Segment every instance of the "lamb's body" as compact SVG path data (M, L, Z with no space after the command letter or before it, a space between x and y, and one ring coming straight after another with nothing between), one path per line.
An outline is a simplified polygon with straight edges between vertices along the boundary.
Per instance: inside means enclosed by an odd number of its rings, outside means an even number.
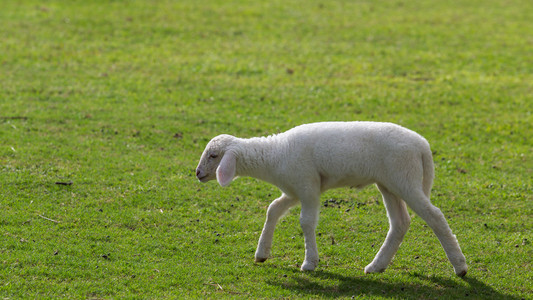
M302 205L301 222L306 242L306 257L301 270L313 270L318 263L315 235L320 203L319 195L326 190L344 186L361 187L375 182L383 195L390 222L391 228L383 245L373 262L365 268L365 272L382 272L393 258L409 226L410 220L404 201L431 226L441 242L458 275L463 276L467 269L464 257L454 236L440 211L430 203L429 196L433 179L433 164L431 152L428 142L415 132L391 123L361 122L326 122L302 125L280 134L261 138L241 139L226 135L215 137L206 148L197 170L197 176L202 181L213 179L214 168L218 167L217 178L222 185L228 185L235 176L251 176L274 184L283 192L282 196L274 201L269 207L266 221L256 254L256 261L266 261L270 251L275 226L281 215L300 200Z
M410 170L405 170L406 161L417 161L417 173L422 181L422 156L429 156L428 165L429 189L433 178L433 169L429 145L423 137L412 131L391 123L361 122L326 122L301 125L283 133L267 137L242 140L244 146L237 157L243 162L237 165L237 176L250 176L267 181L277 186L286 193L290 193L291 187L308 181L318 182L321 192L342 186L362 187L372 183L396 180L399 174L390 171L401 170L404 176Z

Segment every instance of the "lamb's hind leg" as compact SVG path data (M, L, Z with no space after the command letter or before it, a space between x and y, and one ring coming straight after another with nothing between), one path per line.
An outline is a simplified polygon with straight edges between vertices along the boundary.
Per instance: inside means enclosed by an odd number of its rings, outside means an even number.
M454 268L455 272L458 276L463 277L467 272L466 260L461 250L455 235L454 236L443 214L440 209L432 205L428 197L421 190L413 189L405 193L403 198L415 213L417 214L426 222L436 235L445 251L448 258Z
M382 246L372 262L365 267L365 273L383 272L387 267L396 253L410 225L410 218L405 203L398 197L387 190L384 186L378 185L378 187L383 197L384 202L389 220L390 226L387 236Z
M282 196L271 203L267 211L267 215L265 223L259 240L257 249L255 255L255 262L262 262L266 261L269 256L272 244L272 241L275 228L278 221L288 210L291 207L298 203L297 199L291 198L284 194Z

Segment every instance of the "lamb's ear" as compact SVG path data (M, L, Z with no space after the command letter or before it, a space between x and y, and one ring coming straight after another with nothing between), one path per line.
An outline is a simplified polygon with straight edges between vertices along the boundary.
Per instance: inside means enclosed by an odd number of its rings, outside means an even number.
M216 171L216 175L218 183L223 187L224 187L230 184L235 176L236 170L236 160L235 156L231 151L227 151L224 155Z

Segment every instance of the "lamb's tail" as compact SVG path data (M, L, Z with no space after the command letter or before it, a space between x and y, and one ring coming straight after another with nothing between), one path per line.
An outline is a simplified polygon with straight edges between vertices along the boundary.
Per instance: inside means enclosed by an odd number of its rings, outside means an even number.
M423 190L426 196L429 198L430 196L432 186L434 177L434 164L431 152L431 150L427 150L429 151L424 151L422 154L423 176Z

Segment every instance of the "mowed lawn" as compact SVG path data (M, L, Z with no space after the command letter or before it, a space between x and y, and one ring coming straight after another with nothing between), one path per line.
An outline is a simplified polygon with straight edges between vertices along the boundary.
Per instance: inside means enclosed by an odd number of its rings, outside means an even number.
M0 2L0 299L73 298L110 299L217 298L533 299L533 159L533 2L528 0L440 1L279 0L73 1L5 0ZM298 268L304 257L304 242L298 219L298 206L277 225L271 259L255 265L253 257L269 203L281 194L275 187L251 178L240 178L224 189L214 182L199 184L193 172L205 145L215 135L225 133L246 137L275 134L300 124L327 120L344 121L361 120L394 122L423 134L432 146L436 175L431 201L443 211L462 248L470 269L465 279L456 277L435 235L411 210L412 226L392 263L384 273L364 275L363 268L373 259L388 232L388 220L377 188L332 190L324 194L317 239L321 261L315 272L301 273Z

